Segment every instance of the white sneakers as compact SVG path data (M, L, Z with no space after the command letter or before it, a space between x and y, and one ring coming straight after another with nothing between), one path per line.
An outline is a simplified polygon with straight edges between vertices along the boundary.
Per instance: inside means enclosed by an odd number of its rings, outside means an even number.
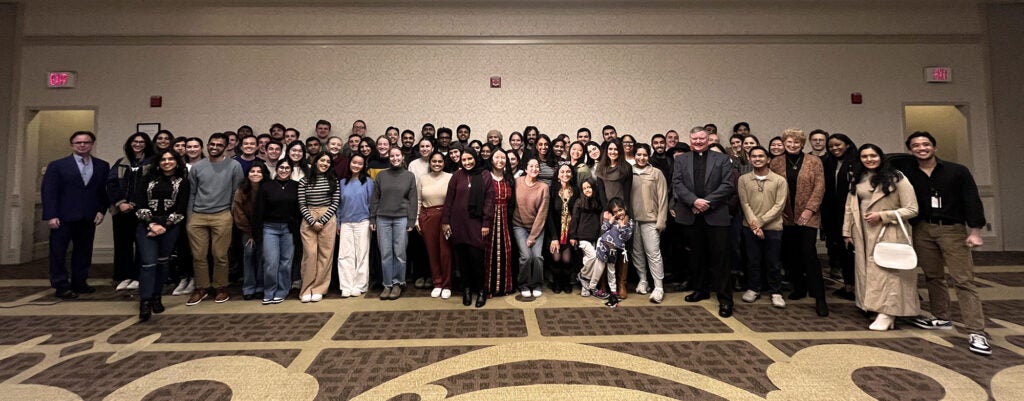
M748 303L752 303L759 299L760 295L759 293L753 290L748 290L742 295L741 299L745 302Z
M661 303L663 300L664 295L664 291L663 288L657 287L651 292L651 294L649 298L650 302L655 303ZM636 292L639 292L639 288L638 291Z
M323 295L321 294L313 294L311 297L311 302L318 302L322 300L323 299Z
M117 284L115 290L118 291L126 290L128 285L130 284L132 280L128 279L126 279Z
M191 278L182 278L177 287L173 290L172 295L190 295L194 290L194 280Z
M451 290L449 289L444 289L441 291L441 295L440 295L442 299L449 299L451 296Z
M532 296L536 298L537 297L541 297L543 294L541 290L533 290L532 292Z
M780 294L772 294L771 297L771 305L777 308L784 308L786 307L786 303L782 295Z
M437 298L441 296L442 290L441 288L433 288L433 289L430 294L431 297L433 298Z
M637 286L635 292L639 294L647 294L648 290L648 286L646 281L640 281Z
M521 296L525 298L528 298L532 296L532 292L529 290L522 290L521 292Z
M352 296L351 294L352 294L350 290L342 290L341 297L344 298L348 298Z
M310 294L305 294L301 296L300 301L303 303L308 303L312 301L312 295Z

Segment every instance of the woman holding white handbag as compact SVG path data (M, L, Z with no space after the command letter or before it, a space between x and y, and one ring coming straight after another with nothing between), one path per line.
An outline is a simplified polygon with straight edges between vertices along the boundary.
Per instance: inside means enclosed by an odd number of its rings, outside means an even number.
M883 267L876 260L876 246L879 242L910 244L909 225L902 223L917 215L918 207L913 187L905 177L886 163L882 149L873 144L865 144L859 148L860 165L856 169L852 187L846 206L843 234L846 243L853 246L855 255L855 293L857 306L866 311L878 313L876 320L868 327L872 330L883 331L893 328L895 318L901 316L917 316L920 312L917 288L917 272L913 269L906 269L898 263L886 262L881 263L899 268ZM891 224L887 230L882 229Z

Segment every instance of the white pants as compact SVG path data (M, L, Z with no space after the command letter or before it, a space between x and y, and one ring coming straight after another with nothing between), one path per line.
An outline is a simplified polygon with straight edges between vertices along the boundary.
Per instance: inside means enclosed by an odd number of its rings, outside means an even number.
M370 242L369 220L365 220L357 223L344 223L340 224L338 262L339 286L342 291L356 291L364 293L368 290L369 268L369 250Z
M594 244L588 241L579 241L578 245L583 254L582 257L582 267L580 272L581 282L582 285L587 285L592 277L594 266L597 261L598 261L596 251ZM586 284L582 282L586 280Z
M642 222L637 224L637 228L633 236L632 260L641 282L647 283L647 273L649 264L651 276L654 278L655 288L661 288L663 285L664 271L663 261L660 248L660 234L656 228L657 223L651 222L648 223Z

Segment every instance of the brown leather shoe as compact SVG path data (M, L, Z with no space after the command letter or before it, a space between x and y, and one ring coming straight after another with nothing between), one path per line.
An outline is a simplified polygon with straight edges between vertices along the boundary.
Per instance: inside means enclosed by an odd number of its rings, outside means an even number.
M193 306L199 304L203 300L207 298L208 294L206 289L196 288L192 293L186 303L187 306Z
M226 287L220 287L222 288L218 288L215 298L215 302L218 303L223 303L229 300L230 298L227 292L227 291Z

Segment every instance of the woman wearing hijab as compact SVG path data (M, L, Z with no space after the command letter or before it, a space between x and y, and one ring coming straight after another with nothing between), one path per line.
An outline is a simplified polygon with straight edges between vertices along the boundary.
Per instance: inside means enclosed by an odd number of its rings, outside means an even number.
M462 153L462 169L458 170L450 179L442 213L442 231L450 240L454 248L456 264L462 277L463 295L463 304L468 307L472 302L472 294L477 293L476 307L484 307L487 298L483 271L485 267L484 250L494 216L494 193L491 174L482 168L477 152L468 147Z

